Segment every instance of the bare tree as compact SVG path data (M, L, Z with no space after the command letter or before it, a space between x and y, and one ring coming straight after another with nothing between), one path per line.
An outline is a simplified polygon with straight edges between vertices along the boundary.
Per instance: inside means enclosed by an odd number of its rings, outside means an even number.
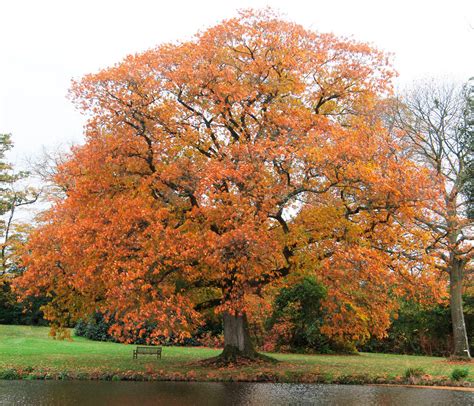
M417 160L431 170L436 184L438 193L428 205L424 214L417 219L418 225L432 234L434 243L428 248L437 258L438 266L449 274L451 316L453 328L454 347L453 356L457 358L470 358L469 347L462 303L463 281L472 270L474 245L473 222L467 215L469 202L464 193L466 183L470 176L466 176L469 158L467 109L469 105L469 98L472 93L470 84L463 86L450 83L440 83L430 80L416 85L404 94L399 103L393 118L395 127L404 132L407 136L411 150Z
M53 149L49 149L43 148L42 152L39 158L35 159L29 159L27 162L31 173L41 182L43 198L47 199L51 197L63 198L66 196L68 186L59 182L56 177L58 171L58 167L65 163L69 158L73 145L68 146L60 145Z

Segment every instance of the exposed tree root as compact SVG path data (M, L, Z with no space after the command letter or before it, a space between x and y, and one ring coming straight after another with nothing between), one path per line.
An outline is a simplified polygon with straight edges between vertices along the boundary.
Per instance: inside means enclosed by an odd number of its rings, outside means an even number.
M200 365L211 367L225 367L237 365L239 366L246 365L250 365L272 363L277 363L278 361L271 357L259 353L255 351L244 353L240 351L235 347L230 346L226 346L221 354L216 357L211 358L200 361Z

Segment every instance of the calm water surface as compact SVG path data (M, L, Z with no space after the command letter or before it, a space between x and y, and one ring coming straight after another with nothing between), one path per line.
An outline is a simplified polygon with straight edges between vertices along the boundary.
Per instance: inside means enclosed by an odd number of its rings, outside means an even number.
M343 406L362 405L398 405L405 406L414 405L418 406L431 405L474 405L474 392L396 387L354 386L346 385L292 384L248 383L154 382L106 382L84 381L0 381L0 405L72 405L111 405L115 406L136 405L164 405L168 406L197 405L276 406L281 405L339 405Z

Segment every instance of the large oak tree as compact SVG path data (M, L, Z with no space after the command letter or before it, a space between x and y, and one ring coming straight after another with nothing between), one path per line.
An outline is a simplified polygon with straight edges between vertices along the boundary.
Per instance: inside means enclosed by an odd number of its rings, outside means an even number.
M151 329L153 338L189 333L199 323L201 310L212 307L223 314L225 344L224 357L256 357L247 326L248 296L264 296L267 287L290 283L308 272L317 276L328 289L326 332L333 336L364 338L371 334L382 335L388 326L390 312L396 308L396 297L407 292L422 294L436 282L429 262L401 255L402 251L421 251L425 235L406 234L400 224L412 221L424 192L425 174L404 152L403 141L388 131L380 118L393 73L385 55L361 43L309 31L266 12L249 11L196 35L191 41L165 45L127 58L121 63L84 78L73 86L72 97L88 116L85 145L75 148L69 160L60 167L55 179L68 194L45 213L43 224L32 234L25 260L28 270L17 285L27 293L47 292L53 298L45 314L57 325L99 309L119 321L111 332L125 340Z

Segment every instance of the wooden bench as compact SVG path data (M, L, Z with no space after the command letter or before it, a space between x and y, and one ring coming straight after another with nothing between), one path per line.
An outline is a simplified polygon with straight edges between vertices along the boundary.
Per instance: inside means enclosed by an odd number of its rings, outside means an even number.
M148 346L137 346L135 350L133 350L133 359L137 359L139 354L144 355L155 355L156 353L157 359L161 357L162 351L162 347Z

